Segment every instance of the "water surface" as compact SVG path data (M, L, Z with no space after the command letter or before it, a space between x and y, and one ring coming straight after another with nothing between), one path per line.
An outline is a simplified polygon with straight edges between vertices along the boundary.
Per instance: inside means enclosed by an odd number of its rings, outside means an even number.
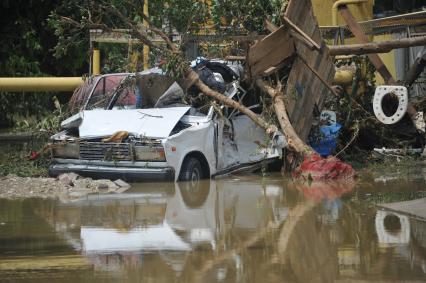
M263 178L257 176L236 176L203 182L193 188L191 184L157 183L135 184L131 190L121 195L94 195L65 204L51 200L0 200L0 281L5 282L260 282L364 282L426 281L426 223L421 220L378 209L375 204L426 197L426 174L422 168L392 172L364 174L356 183L293 183L276 174Z

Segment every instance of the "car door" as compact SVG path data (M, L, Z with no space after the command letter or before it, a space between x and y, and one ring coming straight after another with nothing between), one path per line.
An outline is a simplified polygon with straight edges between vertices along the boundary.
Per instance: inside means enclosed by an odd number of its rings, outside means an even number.
M240 164L246 164L261 161L267 157L267 149L269 144L268 137L264 129L259 126L245 114L236 109L232 109L227 117L232 127L232 139L233 143L238 150L238 159ZM239 90L233 97L238 102L253 111L257 112L261 111L259 102L254 95L255 94L245 92L245 90L238 86Z

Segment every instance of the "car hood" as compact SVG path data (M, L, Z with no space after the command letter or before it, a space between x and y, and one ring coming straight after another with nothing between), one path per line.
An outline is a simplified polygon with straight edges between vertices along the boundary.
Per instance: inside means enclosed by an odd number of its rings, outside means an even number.
M171 108L134 109L130 110L90 110L81 112L82 120L79 129L80 138L84 139L104 137L108 137L119 131L126 131L137 137L162 138L168 137L175 126L182 117L191 107L173 107Z

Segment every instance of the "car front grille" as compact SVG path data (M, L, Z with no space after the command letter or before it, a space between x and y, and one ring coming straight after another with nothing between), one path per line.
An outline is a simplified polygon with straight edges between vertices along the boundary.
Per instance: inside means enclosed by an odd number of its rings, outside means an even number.
M130 144L126 143L113 143L91 142L80 142L80 159L87 160L95 160L118 161L127 161L132 160L132 152L130 148Z

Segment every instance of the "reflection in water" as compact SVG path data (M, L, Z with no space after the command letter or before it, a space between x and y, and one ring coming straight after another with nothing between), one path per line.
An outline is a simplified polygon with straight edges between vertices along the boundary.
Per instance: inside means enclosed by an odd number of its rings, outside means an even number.
M261 179L248 176L231 179L204 181L199 184L174 183L138 184L128 193L120 195L94 195L66 204L38 200L16 201L0 201L0 279L20 278L23 282L53 278L58 282L71 281L114 281L133 282L140 281L171 282L327 282L351 280L420 280L426 277L425 249L426 245L426 225L402 215L378 210L362 196L370 193L370 187L361 187L349 182L311 184L286 182L280 176ZM54 262L46 271L35 273L34 269L40 270L40 266L34 266L35 255L37 261Z

